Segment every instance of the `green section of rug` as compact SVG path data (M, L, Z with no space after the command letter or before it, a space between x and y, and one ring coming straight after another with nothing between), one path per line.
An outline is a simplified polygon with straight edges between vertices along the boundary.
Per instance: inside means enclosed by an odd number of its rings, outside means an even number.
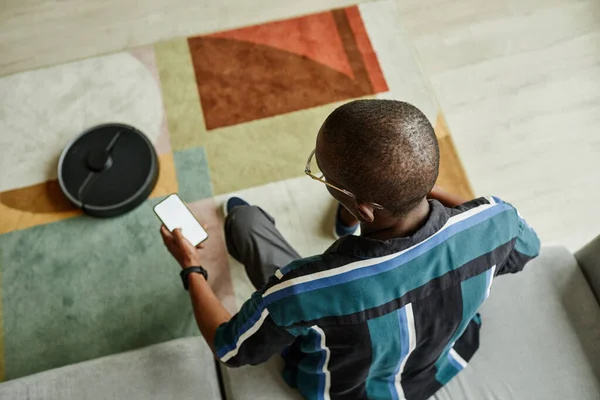
M2 270L2 294L4 325L5 379L10 379L61 366L197 333L187 292L183 291L178 274L179 268L165 249L158 231L159 223L151 208L157 200L146 202L133 212L116 219L104 220L81 217L10 233L0 236L0 250Z

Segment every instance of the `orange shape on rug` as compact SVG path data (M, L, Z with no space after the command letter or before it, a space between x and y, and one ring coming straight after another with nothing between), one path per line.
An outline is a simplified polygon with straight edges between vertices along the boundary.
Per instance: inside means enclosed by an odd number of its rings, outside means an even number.
M317 14L238 29L214 34L206 36L212 38L223 38L262 45L304 56L353 78L353 74L344 50L342 42L335 21L331 12L326 12Z
M188 41L206 126L209 130L360 97L371 95L388 90L386 83L357 8L351 7L333 11L216 34L189 38Z

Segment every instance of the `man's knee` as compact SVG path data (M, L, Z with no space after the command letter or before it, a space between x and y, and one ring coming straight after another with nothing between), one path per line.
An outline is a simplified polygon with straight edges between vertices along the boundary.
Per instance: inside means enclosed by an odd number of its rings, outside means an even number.
M240 206L232 209L230 213L229 213L225 222L226 234L230 234L233 232L245 234L249 234L256 229L261 226L267 221L272 223L264 212L259 208L255 206Z

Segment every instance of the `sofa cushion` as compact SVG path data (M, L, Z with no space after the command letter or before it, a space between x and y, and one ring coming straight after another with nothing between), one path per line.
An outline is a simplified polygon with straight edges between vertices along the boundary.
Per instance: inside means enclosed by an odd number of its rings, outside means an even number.
M220 399L220 395L214 360L210 350L201 337L180 339L140 349L51 370L0 384L0 400L41 399L82 400L111 399L143 400L152 399Z
M563 247L545 247L538 258L529 263L523 272L515 275L497 277L494 281L490 297L480 310L483 321L480 348L465 370L434 396L437 400L460 399L470 400L493 399L591 399L600 399L600 308L574 257Z
M298 391L290 388L280 375L283 368L283 360L279 355L275 355L267 363L257 366L247 366L239 368L229 368L221 365L222 376L227 400L270 400L279 399L302 400L303 398Z

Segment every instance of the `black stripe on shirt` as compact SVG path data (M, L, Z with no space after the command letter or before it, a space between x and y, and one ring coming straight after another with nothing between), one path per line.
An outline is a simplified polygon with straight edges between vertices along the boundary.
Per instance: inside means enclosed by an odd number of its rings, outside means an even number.
M410 377L402 381L403 389L406 399L413 400L425 400L430 398L435 393L442 388L442 384L438 382L435 378L437 371L436 367L432 364L425 369L420 371L419 374Z
M471 320L463 333L455 343L453 347L456 352L466 361L469 362L479 347L479 335L480 325L475 322L476 321Z
M334 343L326 342L330 352L328 368L330 372L331 384L329 393L332 400L355 400L367 398L366 383L372 360L372 345L368 325L365 321L363 323L347 326L321 326L326 338L330 337L335 339Z
M423 298L412 304L417 341L415 350L411 354L406 363L405 371L411 371L415 374L436 362L458 328L462 319L462 294L461 285L457 284L444 291L443 296L433 295ZM445 318L438 318L442 314ZM434 342L430 338L435 338Z
M442 386L439 384L431 386L431 382L436 382L435 377L437 370L434 365L458 327L462 318L462 294L461 285L454 285L446 290L442 296L431 295L413 303L413 312L417 342L415 350L409 355L404 371L410 371L402 375L402 385L406 399L427 399ZM443 314L443 319L438 317Z
M489 200L485 197L481 197L469 201L450 209L449 207L448 209L451 216L455 216L474 208L482 205L491 204Z

